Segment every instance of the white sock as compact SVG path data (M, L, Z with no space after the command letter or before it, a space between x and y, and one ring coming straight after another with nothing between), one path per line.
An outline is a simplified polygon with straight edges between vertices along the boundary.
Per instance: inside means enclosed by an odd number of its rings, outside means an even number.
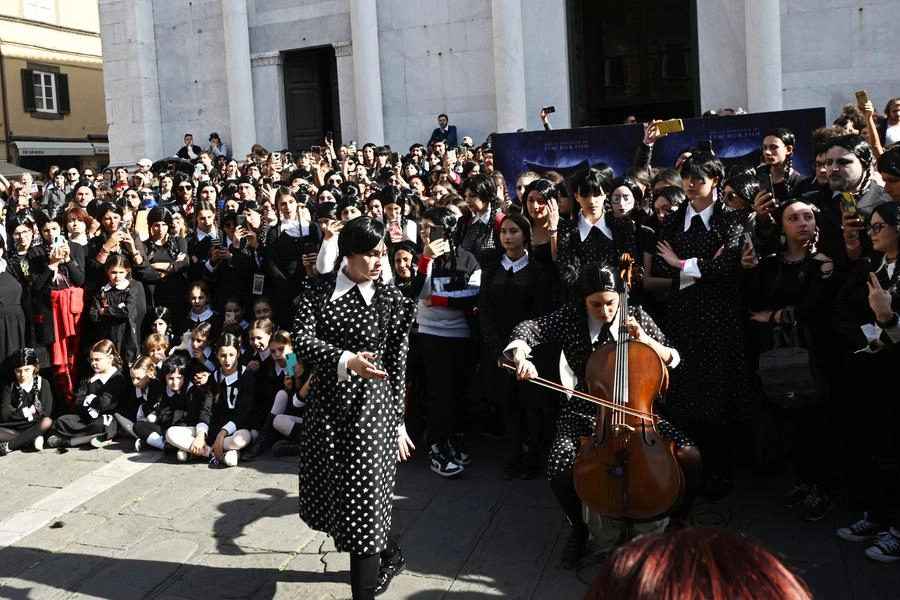
M147 443L152 446L161 450L164 450L165 443L165 439L159 434L155 432L151 432L147 439Z

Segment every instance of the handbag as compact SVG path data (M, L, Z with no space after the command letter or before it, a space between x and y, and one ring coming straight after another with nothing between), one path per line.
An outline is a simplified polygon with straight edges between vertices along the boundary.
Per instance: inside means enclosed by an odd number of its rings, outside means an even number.
M798 332L799 326L795 325L789 333L779 326L773 329L773 348L760 354L758 372L764 394L775 404L787 409L807 406L821 402L821 396L817 394L814 376L810 364L809 350L800 346Z

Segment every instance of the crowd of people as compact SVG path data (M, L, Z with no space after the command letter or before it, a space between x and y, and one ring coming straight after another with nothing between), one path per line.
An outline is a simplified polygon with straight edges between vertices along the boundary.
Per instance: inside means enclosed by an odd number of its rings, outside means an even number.
M601 163L564 178L558 172L501 173L494 168L490 139L476 147L442 116L427 145L413 144L403 155L386 146L324 143L299 152L255 147L239 161L214 133L203 151L188 133L177 157L102 170L53 169L44 184L27 176L6 186L0 261L0 456L14 450L104 445L129 438L137 451L174 449L179 460L203 459L227 467L263 454L298 455L311 466L338 431L303 426L348 417L374 437L342 460L355 461L368 448L385 465L398 457L388 447L399 439L403 459L420 443L436 476L456 477L474 460L464 436L475 428L506 439L508 456L500 478L534 478L545 469L572 528L562 564L575 567L589 535L571 476L580 439L595 427L595 407L526 382L536 374L585 391L585 362L596 344L615 342L618 325L659 352L672 377L668 395L658 407L660 435L673 442L688 483L686 508L695 496L720 497L731 490L734 467L757 441L790 431L793 478L777 502L816 523L834 509L833 490L846 488L865 516L836 532L844 540L867 543L866 555L883 562L900 561L900 438L889 425L899 415L890 373L900 355L900 273L895 268L900 232L900 147L893 144L900 114L894 99L880 125L870 103L863 107L865 138L834 125L813 131L815 174L793 168L794 135L789 124L761 135L759 160L749 165L686 146L674 165L652 164L659 121L645 123L643 140L635 140L633 168L622 174ZM807 352L801 371L812 383L774 398L757 375L760 358L784 337ZM638 265L625 324L617 320L618 299L625 290L617 265L626 252ZM361 542L348 533L342 544L381 552L394 547L387 533ZM880 416L888 426L875 437L849 424L865 413ZM317 497L306 507L311 518L336 528ZM332 478L319 473L308 482L328 498ZM346 481L385 498L377 480ZM383 398L364 409L341 397ZM354 374L366 381L388 379L388 387L361 387ZM331 395L332 407L323 409L317 399ZM346 301L347 310L325 310Z

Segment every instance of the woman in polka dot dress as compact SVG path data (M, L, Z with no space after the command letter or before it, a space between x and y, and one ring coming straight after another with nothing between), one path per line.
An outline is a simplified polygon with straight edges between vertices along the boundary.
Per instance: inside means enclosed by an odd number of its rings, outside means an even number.
M351 585L354 598L370 598L384 590L392 578L406 563L390 535L392 498L397 460L406 460L414 447L403 426L406 357L409 332L415 316L415 304L393 287L382 284L380 277L385 252L384 225L368 217L359 217L346 223L337 239L340 256L348 258L345 266L335 273L318 277L304 293L293 325L294 348L313 372L300 442L300 517L311 527L333 536L337 550L351 553Z
M746 421L748 414L750 378L742 325L746 317L740 295L739 279L742 224L741 214L722 205L718 199L721 195L720 184L724 177L724 169L720 159L700 151L687 159L680 168L688 201L666 218L658 237L657 254L653 264L653 276L671 279L672 287L666 301L663 329L681 354L684 363L673 375L664 412L697 442L703 455L705 486L704 495L711 497L720 496L730 489L733 445L730 441L734 433L727 425Z

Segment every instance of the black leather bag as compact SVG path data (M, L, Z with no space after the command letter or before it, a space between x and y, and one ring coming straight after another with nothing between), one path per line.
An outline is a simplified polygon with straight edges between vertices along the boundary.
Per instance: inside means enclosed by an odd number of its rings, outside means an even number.
M760 354L758 372L762 385L762 390L771 402L784 408L796 408L815 404L821 401L820 395L816 394L816 387L808 350L800 346L798 336L798 326L794 325L789 333L779 326L773 329L774 347Z

